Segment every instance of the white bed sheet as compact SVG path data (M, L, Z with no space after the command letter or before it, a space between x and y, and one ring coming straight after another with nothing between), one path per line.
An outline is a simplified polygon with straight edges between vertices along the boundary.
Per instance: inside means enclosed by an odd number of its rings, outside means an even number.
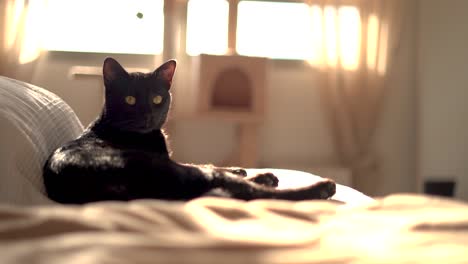
M264 169L248 169L247 171L248 175L254 175L258 173L271 172L277 176L279 180L279 189L291 188L295 188L310 185L323 180L323 178L318 175L311 174L306 172L286 169L262 168ZM374 200L370 197L350 187L341 184L337 184L336 193L331 199L339 201L351 205L365 204Z

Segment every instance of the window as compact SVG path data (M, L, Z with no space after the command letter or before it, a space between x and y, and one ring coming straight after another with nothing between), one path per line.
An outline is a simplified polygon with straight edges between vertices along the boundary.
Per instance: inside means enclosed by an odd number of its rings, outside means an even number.
M89 0L48 0L47 10L46 35L43 47L48 50L84 52L120 53L139 54L161 54L163 47L163 31L164 27L163 0L101 0L97 1Z
M228 29L229 5L226 0L189 0L187 8L187 24L186 47L187 53L193 56L198 55L201 53L217 55L221 55L226 53L228 49Z
M313 51L312 46L312 22L310 10L308 5L304 3L271 2L259 1L241 1L238 6L237 29L237 52L241 55L291 59L309 59L312 55Z
M313 65L335 65L339 62L347 69L353 69L357 67L361 42L361 20L359 10L353 6L342 6L338 7L326 5L325 6L298 2L289 1L259 1L243 0L238 3L237 13L236 50L239 55L254 56L282 59L294 59L307 60ZM229 2L225 0L190 0L188 4L187 31L187 54L192 55L197 55L201 53L221 55L226 53L228 49L228 30Z

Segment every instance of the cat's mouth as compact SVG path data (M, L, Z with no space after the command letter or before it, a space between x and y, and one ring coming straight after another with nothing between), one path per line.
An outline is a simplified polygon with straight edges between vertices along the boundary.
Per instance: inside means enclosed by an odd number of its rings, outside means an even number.
M147 131L148 132L155 130L157 130L161 129L163 123L163 119L162 121L161 118L148 117L150 118L147 118L146 123L143 127L142 129Z
M122 130L125 130L129 132L139 133L144 134L149 133L153 131L161 129L153 122L145 122L143 123L136 124L130 125L126 125L124 129Z
M144 118L138 122L134 122L137 120L125 120L127 121L122 120L119 122L114 123L116 126L122 130L130 132L141 133L148 133L157 130L161 129L164 122L165 121L160 119L162 118Z

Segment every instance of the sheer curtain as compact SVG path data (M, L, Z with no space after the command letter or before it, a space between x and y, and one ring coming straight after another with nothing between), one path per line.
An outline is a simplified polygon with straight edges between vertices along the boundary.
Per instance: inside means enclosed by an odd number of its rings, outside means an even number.
M374 146L374 136L384 102L386 90L391 89L391 84L387 80L392 67L392 59L398 50L402 16L402 0L321 0L311 2L316 35L315 57L309 62L320 69L321 78L320 93L322 104L331 133L337 158L342 165L351 168L353 172L353 187L371 194L378 178L380 160Z
M44 0L0 0L0 75L25 81L30 81L34 71L35 63L40 54L40 38L42 35L41 16L44 9Z

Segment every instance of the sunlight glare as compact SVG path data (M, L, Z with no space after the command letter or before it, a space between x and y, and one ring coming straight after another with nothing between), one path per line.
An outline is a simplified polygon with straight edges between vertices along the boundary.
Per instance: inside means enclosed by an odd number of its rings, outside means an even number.
M21 26L20 23L25 4L23 0L19 0L17 1L8 1L6 8L6 17L4 18L5 24L5 28L7 32L5 40L5 46L8 51L13 47L17 37L18 37L18 30Z
M337 30L338 30L336 22L337 20L337 13L335 8L330 6L326 6L324 10L325 32L326 61L328 66L332 67L336 67L338 64L338 55Z
M340 37L339 41L340 49L340 59L342 66L345 70L356 70L359 64L361 37L360 25L361 23L359 11L356 7L344 6L339 8L338 12L339 20L339 31Z
M125 53L138 54L161 54L163 47L163 33L164 25L163 0L101 0L97 1L91 0L75 0L71 1L55 0L48 0L47 25L48 31L45 39L44 48L50 50L74 51L83 52ZM141 20L136 16L140 12L145 15Z
M337 8L334 6L325 6L322 10L321 6L311 5L312 28L311 31L312 39L313 55L309 62L313 66L322 66L335 67L339 66L346 70L356 70L360 62L361 40L361 19L359 11L356 7L350 6L344 6Z
M381 24L380 37L380 41L379 39L380 44L378 58L377 72L381 75L383 75L386 73L387 67L388 46L389 30L388 23L384 22Z
M226 53L228 49L228 21L229 5L226 0L191 0L188 2L187 17L187 25L186 48L188 55L195 56L202 53L217 55L221 55Z
M42 4L40 0L29 0L25 23L24 28L24 37L19 58L19 64L25 64L31 62L35 60L39 57L40 53L40 45L42 34L41 30L43 27L41 14L43 10Z
M311 47L314 52L312 52L311 57L308 61L311 65L318 66L322 65L324 61L323 52L323 14L322 10L319 6L315 5L310 8L312 28L311 31L312 38L311 42L312 46Z
M311 17L309 6L304 3L292 3L249 1L241 1L238 6L237 37L236 50L240 55L287 59L310 59L312 56L313 39Z
M379 28L378 24L379 24L377 16L375 14L371 14L369 17L368 21L367 38L367 66L369 70L376 70L377 57L378 45Z

